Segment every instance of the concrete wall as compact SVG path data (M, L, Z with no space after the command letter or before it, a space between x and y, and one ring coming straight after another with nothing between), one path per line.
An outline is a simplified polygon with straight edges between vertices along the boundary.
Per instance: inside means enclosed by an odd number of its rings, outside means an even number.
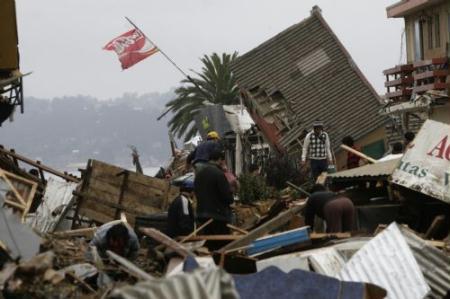
M406 39L407 61L409 64L415 61L414 38L415 30L414 25L415 21L421 19L426 20L422 23L423 29L423 41L424 59L429 59L439 57L444 57L449 56L448 48L450 43L449 28L450 2L448 1L441 4L431 7L411 15L405 17L405 33ZM428 25L427 21L429 17L433 17L432 21L433 33L433 39L435 38L435 34L434 16L439 14L440 22L440 46L436 48L434 39L433 41L433 47L429 50L428 40L429 42L428 33Z
M361 138L357 140L356 139L355 145L360 148L381 140L385 141L386 139L386 134L385 127L383 124L383 126L375 130ZM336 155L336 161L337 169L340 170L346 169L347 153L345 150L340 150ZM386 147L386 142L385 144L385 149Z

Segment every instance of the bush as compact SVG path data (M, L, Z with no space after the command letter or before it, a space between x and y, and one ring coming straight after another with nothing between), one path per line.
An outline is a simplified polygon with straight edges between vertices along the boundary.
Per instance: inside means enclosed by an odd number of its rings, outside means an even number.
M283 156L279 156L271 157L268 162L266 166L263 170L267 177L267 184L274 187L278 190L284 189L286 186L286 182L289 181L295 184L300 185L304 183L305 179L304 175L299 167L300 161L299 157L285 155Z
M267 186L263 177L261 176L257 176L249 174L241 174L238 179L240 185L238 195L239 193L239 198L242 203L251 203L259 200L266 199L270 196L270 190Z

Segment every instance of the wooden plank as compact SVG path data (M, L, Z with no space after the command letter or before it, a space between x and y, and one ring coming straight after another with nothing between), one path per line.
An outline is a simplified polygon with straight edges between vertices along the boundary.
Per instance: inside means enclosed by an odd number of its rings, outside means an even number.
M106 252L109 257L122 266L127 270L127 272L131 274L137 278L143 280L152 280L155 278L149 274L138 267L131 262L124 258L118 255L111 251L107 250Z
M191 237L195 236L197 234L213 221L213 219L210 219L204 223L199 227L197 228L187 236L182 238L180 242L181 243L187 242L186 241L191 239Z
M90 160L87 168L86 175L83 179L83 186L82 193L86 196L86 200L80 200L78 208L78 213L94 220L102 223L113 220L117 217L117 209L125 211L130 217L130 223L134 224L134 219L136 215L141 215L157 213L162 211L162 207L167 206L179 193L179 189L170 185L167 181L142 175L119 167L94 160ZM128 174L126 188L122 188L123 184L123 178L117 175L126 171ZM101 199L100 205L95 201L88 198Z
M445 222L445 215L439 215L437 216L436 216L428 229L425 235L425 239L429 239L433 238L436 233L442 226Z
M377 163L378 161L356 150L346 145L342 144L340 147L345 150L352 153L369 162L370 163Z
M155 229L151 228L140 228L139 230L144 234L152 238L170 248L175 252L181 256L184 257L191 256L195 256L195 254L194 254L185 248L178 242L169 237L163 233Z
M251 231L246 235L228 244L219 250L219 252L224 252L228 250L248 245L253 241L258 238L276 229L290 221L293 216L294 216L302 210L303 210L306 205L306 201L305 203L301 205L295 206L284 212L279 214L279 215L267 222Z
M309 197L310 196L312 195L310 193L306 191L302 188L288 181L287 183L286 181L286 184L298 191L302 192L305 195Z
M108 201L103 199L94 197L87 194L74 191L73 194L77 196L83 197L83 198L91 201L98 205L98 204L106 206L111 208L118 209L122 210L130 214L139 215L144 215L143 211L141 210L131 208L126 206L111 202Z
M95 233L97 229L97 227L91 227L89 228L85 228L72 230L55 232L51 235L60 238L64 238L79 237L83 237L92 238Z
M244 235L248 234L248 231L235 226L230 224L227 224L227 227L237 232L239 232L239 233Z
M242 235L233 235L229 234L231 235L201 235L191 236L185 241L204 241L202 240L209 241L233 241L238 240L242 238ZM181 239L185 238L187 237L181 236L176 239L182 238Z
M335 239L341 239L350 238L352 233L346 232L342 233L312 233L310 234L310 238L311 240L318 239L324 239L328 238Z
M8 150L2 147L0 147L0 152L26 163L44 171L51 173L64 179L67 181L75 182L79 182L80 180L81 179L71 176L67 175L43 164L38 163L30 159L16 153Z

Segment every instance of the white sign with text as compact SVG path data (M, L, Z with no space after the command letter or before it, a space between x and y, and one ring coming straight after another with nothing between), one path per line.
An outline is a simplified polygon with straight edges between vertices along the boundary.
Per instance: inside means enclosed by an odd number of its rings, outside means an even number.
M393 183L409 188L443 201L450 203L450 191L449 187L450 173L450 125L428 119L423 125L410 147L404 155L399 165L392 175L392 179Z

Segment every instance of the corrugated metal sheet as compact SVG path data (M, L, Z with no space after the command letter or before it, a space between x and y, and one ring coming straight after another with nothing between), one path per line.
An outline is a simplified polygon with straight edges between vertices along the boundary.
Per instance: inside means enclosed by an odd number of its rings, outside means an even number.
M398 165L401 159L394 159L390 160L366 165L352 169L342 171L328 175L332 180L337 179L344 179L365 178L374 178L386 176L390 176Z
M223 298L232 299L236 299L240 298L234 284L233 277L222 269L199 269L189 273L181 273L170 277L137 283L134 285L129 285L114 289L111 293L110 298L121 299L139 298L146 299L150 299L157 298L162 299L185 298L212 299L219 299Z
M36 211L33 218L27 218L27 222L34 228L43 233L53 232L60 221L66 214L71 205L73 197L72 192L76 189L77 185L76 183L59 181L52 177L48 179L42 202Z
M419 265L426 280L432 291L431 296L433 298L443 298L450 290L450 257L440 250L432 246L426 244L425 240L422 239L416 235L410 230L404 227L399 227L408 244L411 249L416 260Z
M284 115L289 119L296 119L295 124L283 125L285 130L279 127L267 137L281 135L280 144L284 149L298 150L300 145L296 140L300 135L303 129L310 129L312 122L318 118L324 121L335 151L338 151L342 138L347 135L352 135L356 140L384 125L386 118L379 115L380 104L378 96L359 70L342 45L326 23L319 12L314 11L310 17L284 31L252 50L238 58L232 67L233 72L238 80L240 87L251 93L255 90L266 91L277 90L288 104L285 108L275 114ZM260 108L265 100L254 98ZM262 99L271 99L267 96Z
M337 277L339 279L347 281L354 281L369 282L381 286L387 290L387 298L402 298L415 299L424 298L431 291L411 250L396 223L392 223L381 233L376 236L355 254L346 264Z

